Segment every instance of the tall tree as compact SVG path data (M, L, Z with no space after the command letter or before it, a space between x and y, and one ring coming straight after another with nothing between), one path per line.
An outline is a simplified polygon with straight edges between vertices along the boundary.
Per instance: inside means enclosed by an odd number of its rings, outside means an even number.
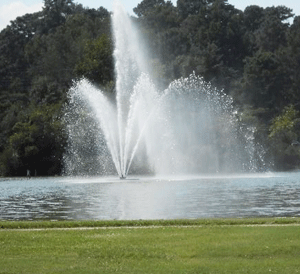
M145 16L150 11L154 8L159 6L163 6L167 4L166 3L165 0L144 0L136 6L133 10L135 14L139 17ZM169 0L168 3L171 3Z
M177 7L179 15L184 19L192 15L198 15L202 10L206 8L210 1L206 0L178 0L177 3Z
M72 0L44 0L43 14L44 16L42 33L54 32L55 28L61 25L66 21L67 15L71 14L74 10L75 9L75 5Z

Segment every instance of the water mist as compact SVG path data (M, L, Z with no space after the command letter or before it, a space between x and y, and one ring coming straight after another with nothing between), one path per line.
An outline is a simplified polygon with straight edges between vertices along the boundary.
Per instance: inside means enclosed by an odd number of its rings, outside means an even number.
M102 175L117 174L121 178L125 178L129 174L183 174L249 172L260 170L265 167L264 159L264 152L261 146L256 143L254 137L255 127L246 128L239 125L232 103L232 99L206 82L200 77L194 74L174 81L164 90L159 90L153 82L151 75L137 31L121 5L115 2L113 17L113 30L115 45L114 51L116 82L116 97L113 101L106 93L92 85L88 80L83 79L75 83L69 92L69 103L65 114L66 127L69 138L67 152L65 156L65 170L68 175Z

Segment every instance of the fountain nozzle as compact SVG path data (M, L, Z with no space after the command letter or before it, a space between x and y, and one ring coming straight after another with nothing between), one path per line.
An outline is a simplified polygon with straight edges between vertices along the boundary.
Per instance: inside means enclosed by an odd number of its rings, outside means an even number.
M121 181L122 180L126 179L126 176L122 175L120 177Z

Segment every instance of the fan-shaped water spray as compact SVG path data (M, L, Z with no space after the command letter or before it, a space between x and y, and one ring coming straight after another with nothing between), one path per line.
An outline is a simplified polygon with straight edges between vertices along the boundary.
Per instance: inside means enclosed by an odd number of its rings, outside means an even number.
M253 171L265 165L263 159L263 149L255 143L254 136L255 127L245 128L240 126L233 108L231 98L216 89L199 77L193 74L186 78L179 79L171 83L167 89L159 90L152 81L137 33L121 5L117 3L114 8L113 25L115 44L116 97L113 101L102 91L94 86L86 79L76 82L69 92L70 99L65 117L69 139L68 151L65 157L65 164L66 172L70 174L113 174L116 170L120 178L126 178L128 173L183 174Z

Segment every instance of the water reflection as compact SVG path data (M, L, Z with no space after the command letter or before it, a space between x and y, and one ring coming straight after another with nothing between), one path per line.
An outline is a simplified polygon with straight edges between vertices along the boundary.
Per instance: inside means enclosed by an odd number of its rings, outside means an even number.
M130 180L122 181L112 178L34 178L29 180L25 179L0 179L0 220L33 220L44 219L48 220L119 219L162 219L185 218L228 217L271 216L300 216L300 173L277 173L275 174L251 175L224 177L209 177L155 178L140 178L136 180Z

